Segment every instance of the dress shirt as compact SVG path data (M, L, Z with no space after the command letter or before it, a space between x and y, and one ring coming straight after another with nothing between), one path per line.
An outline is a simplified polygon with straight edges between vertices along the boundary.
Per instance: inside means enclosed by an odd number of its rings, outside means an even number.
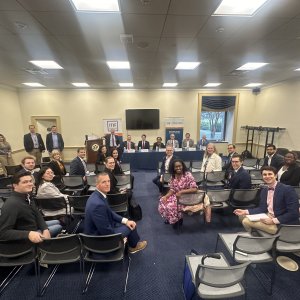
M270 156L268 155L267 154L268 158L268 166L272 165L271 164L271 161L274 154Z
M86 163L84 159L83 161L83 159L79 157L84 167L85 172L86 174L88 170L87 169Z
M111 134L110 139L110 145L111 147L115 147L116 145L115 136Z
M127 142L127 149L130 150L131 148L131 142Z
M39 145L38 141L37 136L35 133L31 133L31 137L33 141L33 144L35 149L39 149Z
M169 167L170 161L172 158L172 156L169 157L168 156L165 162L165 171L168 172L169 172Z
M58 141L58 137L56 133L52 133L53 147L53 149L58 149L59 147Z
M273 200L274 196L274 191L276 187L277 183L277 180L274 185L268 189L267 200L268 212L271 217L272 217L272 222L273 220L274 224L278 224L280 223L278 219L276 218L274 218Z

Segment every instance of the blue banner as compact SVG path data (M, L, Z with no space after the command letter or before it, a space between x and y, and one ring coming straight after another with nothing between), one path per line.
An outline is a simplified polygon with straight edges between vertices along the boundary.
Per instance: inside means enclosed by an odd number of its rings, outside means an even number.
M166 128L166 132L165 137L166 135L166 139L165 143L166 142L170 139L170 134L174 134L175 136L175 141L176 139L179 143L180 148L181 147L183 139L183 128Z

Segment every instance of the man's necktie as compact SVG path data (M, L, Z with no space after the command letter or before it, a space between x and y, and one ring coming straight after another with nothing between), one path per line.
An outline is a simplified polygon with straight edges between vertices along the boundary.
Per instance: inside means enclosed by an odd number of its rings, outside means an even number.
M144 142L142 142L142 149L144 149Z
M114 135L111 135L112 139L112 146L115 147L115 142Z
M131 148L131 144L132 143L128 142L128 147L127 147L129 151Z

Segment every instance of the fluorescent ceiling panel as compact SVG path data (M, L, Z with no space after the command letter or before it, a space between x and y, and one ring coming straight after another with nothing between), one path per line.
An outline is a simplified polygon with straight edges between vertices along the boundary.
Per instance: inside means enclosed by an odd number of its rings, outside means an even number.
M102 12L118 12L120 11L119 7L118 0L70 0L71 2L74 6L77 11Z
M257 87L262 85L262 83L250 83L244 86L245 87Z
M119 86L122 87L133 87L133 83L119 83Z
M207 84L203 86L205 87L216 87L221 85L223 83L207 83Z
M44 60L46 61L41 61L35 60L37 61L28 61L31 63L43 69L63 69L63 67L62 67L54 61L50 61Z
M165 83L164 82L163 87L175 87L179 84L177 83Z
M24 85L32 87L45 87L45 86L39 83L35 82L30 82L26 83L21 83Z
M130 69L130 65L129 61L107 61L107 64L110 69Z
M76 87L90 87L90 85L86 83L82 82L78 82L76 83L76 82L71 84Z
M293 71L300 71L300 68L298 68Z
M200 65L200 62L178 62L175 68L175 70L192 70L196 68Z
M252 16L264 3L268 1L269 0L223 0L219 6L213 14L213 16Z
M237 70L245 70L243 71L250 70L255 70L264 66L268 64L269 63L264 63L258 62L260 63L247 63L236 69Z

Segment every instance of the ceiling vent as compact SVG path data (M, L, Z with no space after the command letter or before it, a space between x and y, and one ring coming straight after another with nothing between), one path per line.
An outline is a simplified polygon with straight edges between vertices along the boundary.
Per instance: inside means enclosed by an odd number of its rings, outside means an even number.
M235 70L231 71L228 75L233 76L240 76L248 72L247 70Z
M41 69L25 69L25 71L33 75L46 75L48 74L45 70Z
M121 42L125 45L128 45L133 44L133 35L131 34L120 34L120 38Z

